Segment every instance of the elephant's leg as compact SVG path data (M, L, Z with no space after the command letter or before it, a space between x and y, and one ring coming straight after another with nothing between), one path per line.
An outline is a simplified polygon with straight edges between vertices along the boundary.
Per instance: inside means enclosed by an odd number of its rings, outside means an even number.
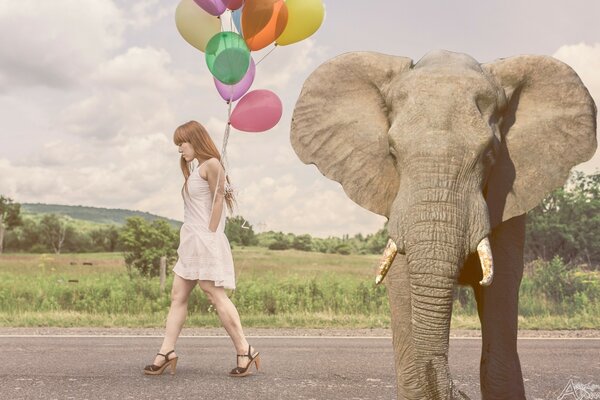
M490 238L494 260L494 281L489 287L474 286L482 329L482 350L480 372L480 381L483 400L492 400L501 399L512 400L525 399L525 395L519 358L517 352L518 308L518 294L523 271L523 249L525 233L525 216L519 216L503 223L495 229Z
M412 317L411 306L410 283L407 261L405 254L398 253L386 277L388 293L390 303L394 350L398 392L398 399L423 399L424 395L418 372L415 365L411 323Z

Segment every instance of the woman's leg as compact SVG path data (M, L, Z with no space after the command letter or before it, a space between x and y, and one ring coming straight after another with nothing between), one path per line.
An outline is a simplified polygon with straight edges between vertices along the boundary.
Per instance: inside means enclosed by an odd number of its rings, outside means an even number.
M212 281L199 281L199 285L216 309L222 324L232 340L236 349L238 355L247 354L249 345L244 335L238 311L235 306L228 297L222 287L216 287ZM238 365L244 367L248 361L246 358L238 358Z
M186 318L189 295L197 283L195 280L186 280L175 274L171 295L171 304L167 318L165 336L161 347L159 353L165 354L175 348L175 344L180 333ZM165 361L164 357L156 356L154 363L156 365L162 365ZM176 355L173 354L168 357L172 358Z

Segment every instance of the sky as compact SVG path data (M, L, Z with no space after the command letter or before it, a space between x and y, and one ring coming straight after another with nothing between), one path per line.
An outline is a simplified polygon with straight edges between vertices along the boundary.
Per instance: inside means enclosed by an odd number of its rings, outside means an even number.
M140 210L179 220L183 220L183 204L180 191L183 180L172 135L177 126L192 119L204 124L220 149L227 117L227 106L216 91L202 53L185 42L176 29L174 15L179 0L56 0L50 1L0 0L0 193L20 203L33 202ZM272 230L323 237L375 233L387 220L360 207L347 198L339 184L323 177L313 165L304 165L293 152L289 137L291 115L305 78L322 63L339 54L352 51L374 51L412 58L416 62L431 50L442 49L469 54L482 63L522 54L550 55L567 63L577 72L595 100L600 105L600 0L492 0L480 1L468 0L372 1L324 0L327 15L319 31L303 42L279 47L258 65L253 89L270 89L282 99L284 111L280 123L269 132L251 134L232 130L227 149L230 176L239 199L236 213L245 217L258 232ZM600 151L592 160L575 168L588 173L600 171ZM253 54L255 61L267 52Z

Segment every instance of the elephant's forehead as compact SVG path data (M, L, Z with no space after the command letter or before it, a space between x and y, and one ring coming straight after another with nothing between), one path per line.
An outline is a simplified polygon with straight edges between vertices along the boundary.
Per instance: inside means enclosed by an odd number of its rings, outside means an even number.
M471 86L475 85L485 87L491 85L485 74L481 69L476 70L469 68L458 68L450 66L446 67L440 66L435 67L423 68L416 68L411 71L405 76L406 80L424 84L430 82L438 84L441 83L456 85L462 85Z
M466 54L453 52L442 50L435 51L431 51L415 64L415 68L419 69L420 68L454 67L462 69L469 68L475 70L480 70L480 64L472 57Z
M482 94L488 94L492 95L497 92L497 88L489 77L481 70L477 71L468 68L460 70L455 68L418 68L410 71L402 76L397 77L397 80L391 85L389 94L393 98L397 99L409 97L413 98L430 95L440 98L444 97L444 93L449 93L457 100L460 98L471 98L476 97Z

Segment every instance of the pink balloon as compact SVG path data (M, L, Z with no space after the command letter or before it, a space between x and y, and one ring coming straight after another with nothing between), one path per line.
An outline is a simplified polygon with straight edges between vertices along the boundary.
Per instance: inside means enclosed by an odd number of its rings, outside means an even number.
M202 8L207 12L212 15L217 16L221 15L225 10L227 8L223 2L223 0L194 0L195 3Z
M240 8L243 4L244 2L244 0L222 0L227 8L231 10L235 10Z
M278 123L282 115L282 103L278 96L274 93L268 90L254 90L242 97L234 109L231 115L230 122L233 127L239 130L249 132L261 132L272 128Z
M250 64L246 73L242 79L237 83L233 85L228 85L223 83L217 79L213 77L214 82L217 90L223 99L227 101L236 101L241 97L248 91L252 84L255 76L255 72L256 68L252 57L250 57Z

